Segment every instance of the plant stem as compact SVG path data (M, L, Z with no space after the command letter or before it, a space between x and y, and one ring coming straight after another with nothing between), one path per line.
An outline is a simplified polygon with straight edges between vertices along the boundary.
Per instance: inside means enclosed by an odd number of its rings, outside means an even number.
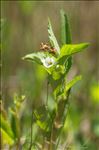
M49 82L47 78L47 85L46 98L46 103L45 106L47 110L48 108L48 101L49 89ZM42 150L44 150L45 146L45 137L43 135L43 141Z
M66 103L64 105L63 112L63 116L61 122L63 125L60 129L58 133L58 137L59 135L56 147L57 150L60 140L60 135L64 126L64 124L66 120L69 108L69 101L70 89L67 96L67 99L65 101Z
M55 140L54 134L55 136L56 134L55 135L56 131L54 124L56 117L56 112L53 112L53 114L51 118L52 118L52 124L51 122L52 125L50 135L49 141L49 145L48 150L54 150L55 149L54 146L55 142L54 144Z
M52 144L53 132L53 125L52 123L52 128L50 138L50 142L48 150L52 150Z
M31 138L29 150L31 150L32 144L32 140L33 128L32 129L33 121L33 105L32 103L32 108L31 121L31 130L30 134L32 134L30 136Z
M49 81L47 79L47 91L46 104L46 108L48 105L48 96L49 92L48 94L49 90Z

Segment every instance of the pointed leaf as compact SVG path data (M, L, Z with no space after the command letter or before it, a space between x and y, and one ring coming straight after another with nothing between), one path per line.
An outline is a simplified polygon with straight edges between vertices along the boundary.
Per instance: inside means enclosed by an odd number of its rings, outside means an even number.
M14 140L14 135L9 122L6 120L8 119L6 119L0 114L1 123L0 124L0 128L2 135L4 139L2 140L9 144L13 144Z
M49 38L51 46L55 48L58 54L60 54L60 49L57 41L52 28L50 20L48 20L48 30Z
M70 82L66 84L66 89L65 87L66 93L69 89L73 88L71 87L75 85L73 84L76 84L80 79L81 81L82 76L80 75L81 76L77 76L73 78Z
M9 135L5 130L2 130L4 129L0 127L0 129L2 137L2 145L9 144L9 145L13 145L14 141L14 139L10 136Z
M63 65L65 68L65 73L64 71L65 75L69 72L69 71L72 65L72 57L70 56L64 56L62 57L58 60L58 64Z
M43 57L44 59L45 55L43 52L39 52L37 53L32 53L27 55L22 58L23 60L27 60L38 63L38 64L42 64L42 61L41 61Z
M88 47L90 45L87 43L83 43L79 44L74 44L70 45L72 44L67 44L62 47L61 49L61 53L59 59L63 57L64 56L68 56L79 52Z
M14 136L16 139L20 137L20 128L19 119L16 112L14 110L10 109L11 115L11 124L12 130L14 134Z
M51 71L56 62L56 58L48 53L40 52L36 53L29 54L22 58L23 60L27 60L38 63L39 64L43 66L46 71L50 74L51 74Z
M65 64L65 68L66 72L65 70L65 75L68 73L72 65L72 57L70 57L72 56L68 57L66 62Z
M72 38L71 34L70 27L67 15L65 13L62 9L60 13L61 13L61 41L62 45L67 44L71 44L72 42ZM67 74L72 65L72 57L70 56L67 61L66 66L66 72Z
M53 93L55 98L57 97L57 100L59 98L66 99L67 97L67 93L80 79L81 81L81 76L77 76L73 78L69 83L65 84L64 88L62 83L57 86Z
M71 44L72 39L71 38L70 26L69 23L68 18L64 11L62 9L60 13L61 13L61 37L62 45L67 44Z

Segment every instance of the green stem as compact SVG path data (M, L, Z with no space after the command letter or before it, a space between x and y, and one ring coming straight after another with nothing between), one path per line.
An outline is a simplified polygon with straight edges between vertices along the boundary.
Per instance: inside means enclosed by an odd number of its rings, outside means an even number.
M70 90L69 90L67 98L65 101L64 107L63 110L63 116L61 122L62 126L59 130L58 133L57 137L58 135L58 139L57 144L55 149L57 149L60 141L60 136L65 123L67 116L69 108L69 100Z
M47 78L47 85L46 98L46 103L45 106L47 110L48 108L48 101L49 89L49 82ZM45 148L45 136L43 136L43 141L42 150Z
M48 94L49 90L49 81L47 79L47 94L46 103L46 107L48 107L48 96L49 92Z
M56 110L55 112L54 110L52 114L50 114L51 120L51 126L50 137L48 139L49 143L48 144L48 150L52 150L53 145L53 141L54 129L54 123L56 115Z
M32 140L33 128L32 129L33 121L33 106L32 104L32 108L31 121L31 130L30 134L32 134L30 136L31 138L29 150L31 150L32 144Z
M55 115L53 119L52 127L51 131L50 140L49 149L47 150L53 150L53 149L54 145L53 147L54 143L53 145L54 139L53 140L54 132L54 123L56 115Z

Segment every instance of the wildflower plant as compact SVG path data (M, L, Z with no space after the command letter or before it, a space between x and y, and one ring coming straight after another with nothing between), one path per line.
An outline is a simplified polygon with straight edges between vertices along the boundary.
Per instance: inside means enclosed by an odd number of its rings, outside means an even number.
M45 103L47 104L42 106L38 109L34 110L33 114L35 119L34 118L34 122L38 125L42 132L44 139L41 144L43 148L49 149L53 149L58 148L59 141L59 137L64 126L67 114L69 102L69 97L71 89L80 79L81 81L81 75L75 76L72 80L68 82L67 80L67 76L72 66L72 56L77 53L82 51L86 48L87 48L89 44L88 43L72 44L72 40L71 35L70 28L67 16L63 10L61 10L61 45L59 45L53 31L52 26L50 20L48 20L48 30L49 44L45 44L41 43L41 47L39 52L35 52L31 54L29 54L23 57L24 60L28 60L34 63L35 62L42 66L46 71L48 75L47 79L49 84L51 85L52 89L53 100L55 104L55 106L51 111L49 108L48 103Z

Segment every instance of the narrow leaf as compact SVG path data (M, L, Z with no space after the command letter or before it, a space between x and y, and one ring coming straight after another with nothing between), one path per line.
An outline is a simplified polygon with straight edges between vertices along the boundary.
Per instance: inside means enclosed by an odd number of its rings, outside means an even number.
M81 81L82 76L80 75L81 76L77 76L72 79L66 86L66 90L65 88L66 92L74 86L74 84L76 84L80 79Z
M55 48L58 54L60 54L60 48L57 41L53 31L52 26L50 20L48 20L48 30L49 38L51 46Z
M61 16L61 41L62 45L67 44L71 44L72 42L72 38L71 34L70 27L67 15L65 13L62 9L60 12ZM72 65L72 56L70 56L67 61L66 66L66 72L67 74L70 69Z
M11 115L11 124L12 130L14 134L15 139L16 138L19 138L20 136L20 126L19 119L17 115L17 113L10 109Z
M66 62L65 63L65 75L68 73L72 65L72 57L70 57L72 56L68 57Z
M61 41L62 45L67 44L71 44L72 40L71 36L70 27L67 15L65 13L62 9L60 13L61 13Z

